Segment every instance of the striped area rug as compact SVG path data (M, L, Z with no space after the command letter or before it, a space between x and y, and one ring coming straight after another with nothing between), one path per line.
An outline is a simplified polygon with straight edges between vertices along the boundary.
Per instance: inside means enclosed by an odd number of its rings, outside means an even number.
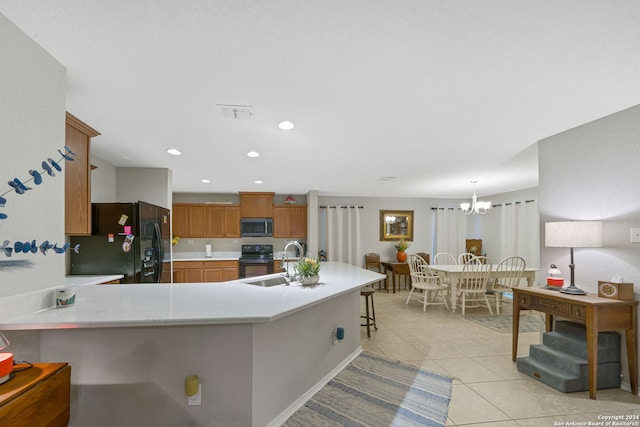
M363 352L287 420L285 427L333 426L366 427L398 426L445 426L452 387L452 379L405 364L368 353Z

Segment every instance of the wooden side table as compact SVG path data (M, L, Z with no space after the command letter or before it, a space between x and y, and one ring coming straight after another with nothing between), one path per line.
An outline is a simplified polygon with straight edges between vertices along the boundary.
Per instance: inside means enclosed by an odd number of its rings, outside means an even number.
M70 381L71 367L66 363L36 363L30 368L15 373L15 377L0 386L0 425L15 427L60 427L67 426L70 418ZM23 365L17 365L18 370Z
M387 272L390 271L391 275L393 293L397 292L396 291L396 282L398 285L398 290L400 290L400 284L399 279L403 276L407 278L406 280L410 280L410 274L409 267L407 263L387 262L380 262ZM388 282L389 276L387 276L387 284L386 289L388 293L389 287ZM405 287L407 285L405 281Z
M514 299L513 312L512 361L516 362L519 326L520 310L534 310L545 313L546 321L546 329L549 333L552 329L554 315L586 325L588 373L589 377L589 395L591 399L596 399L597 382L597 345L599 332L625 330L628 364L631 388L631 392L636 395L638 391L637 383L638 379L637 356L638 347L637 328L637 309L638 301L622 301L599 297L593 294L583 295L573 295L543 288L532 287L530 288L513 288L513 295Z

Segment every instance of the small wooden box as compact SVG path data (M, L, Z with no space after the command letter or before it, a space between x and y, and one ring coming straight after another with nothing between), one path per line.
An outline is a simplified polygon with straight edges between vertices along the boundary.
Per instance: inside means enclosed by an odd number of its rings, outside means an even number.
M617 300L630 301L634 300L633 283L613 283L606 281L598 281L598 296Z

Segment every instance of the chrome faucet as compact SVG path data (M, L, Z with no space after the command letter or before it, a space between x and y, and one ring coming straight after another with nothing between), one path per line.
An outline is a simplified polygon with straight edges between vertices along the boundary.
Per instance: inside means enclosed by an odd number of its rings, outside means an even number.
M302 247L298 241L288 241L285 245L283 250L282 259L285 264L286 262L286 272L284 276L287 280L287 286L291 279L289 272L289 259L287 256L287 249L291 246L295 246L298 250L300 257L304 257L304 251ZM296 278L294 274L294 282Z

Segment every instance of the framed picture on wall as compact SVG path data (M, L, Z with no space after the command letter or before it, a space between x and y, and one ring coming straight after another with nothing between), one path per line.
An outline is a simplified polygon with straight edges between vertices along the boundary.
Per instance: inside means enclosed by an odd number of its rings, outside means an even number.
M413 211L385 210L380 210L380 241L390 241L402 239L412 241L413 239Z

